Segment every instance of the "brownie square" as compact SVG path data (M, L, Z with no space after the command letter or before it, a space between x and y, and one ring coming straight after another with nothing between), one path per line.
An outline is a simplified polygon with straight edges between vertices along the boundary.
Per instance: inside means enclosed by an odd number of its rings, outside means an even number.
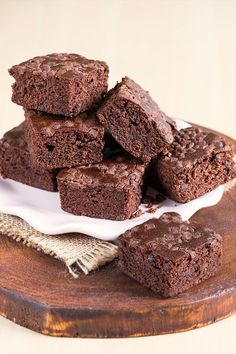
M82 113L76 117L65 119L65 117L57 115L52 115L37 111L25 110L26 135L32 161L34 165L45 169L62 168L84 164L95 163L102 161L102 151L104 144L104 128L98 121L94 112L90 111Z
M4 134L3 138L0 141L0 173L3 178L9 178L27 185L41 189L49 191L57 191L57 185L56 176L59 171L57 170L44 170L40 168L34 168L30 162L30 156L26 142L24 134L24 123L22 123L17 127L16 127Z
M77 116L79 113L90 109L100 102L107 90L108 84L107 84L109 69L106 63L98 60L91 60L76 54L68 54L64 53L60 54L55 53L43 56L39 56L12 67L9 72L14 78L12 101L26 108L43 111L49 113L70 116Z
M175 213L165 213L158 219L152 219L127 231L118 238L119 252L119 256L118 267L122 272L164 297L172 297L190 288L215 274L222 262L222 237L218 234L210 229L202 226L196 223L183 222L179 214Z
M61 206L63 210L76 215L82 215L97 218L120 220L124 220L130 218L134 212L138 209L141 199L141 189L145 167L134 159L120 158L117 157L115 161L108 160L94 165L78 167L61 171L57 178L61 201Z
M168 147L169 144L173 142L173 134L172 130L175 124L172 120L163 113L147 92L142 89L139 85L129 78L125 77L109 92L101 107L98 110L97 115L100 121L121 146L132 155L146 162Z
M235 176L235 170L232 149L222 137L210 132L202 131L195 127L183 129L176 134L174 143L170 146L168 154L160 156L153 160L150 166L150 177L151 183L158 188L161 187L165 194L177 202L184 203L196 198L214 189L218 186L227 182Z

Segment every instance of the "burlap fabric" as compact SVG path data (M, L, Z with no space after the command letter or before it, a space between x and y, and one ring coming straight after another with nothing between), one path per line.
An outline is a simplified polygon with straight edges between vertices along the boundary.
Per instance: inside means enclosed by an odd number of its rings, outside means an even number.
M114 243L104 241L78 233L74 233L57 235L50 235L44 234L35 230L27 223L18 217L0 213L0 233L12 238L18 242L21 242L27 246L32 247L63 262L66 266L71 275L75 278L77 278L81 269L86 275L91 271L96 269L108 262L112 260L117 256L118 248Z

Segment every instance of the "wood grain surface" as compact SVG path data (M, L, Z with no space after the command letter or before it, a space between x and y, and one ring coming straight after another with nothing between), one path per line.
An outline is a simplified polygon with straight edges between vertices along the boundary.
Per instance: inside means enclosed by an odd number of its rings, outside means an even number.
M115 261L86 276L81 274L78 280L71 279L62 263L33 249L28 248L0 234L0 314L5 317L25 327L44 334L55 336L82 337L127 337L153 335L184 331L210 324L231 315L236 312L236 194L236 186L226 192L218 205L200 210L191 219L210 226L223 235L224 243L224 257L223 264L216 276L174 298L168 299L161 298L119 272ZM236 148L235 142L230 140L231 144Z

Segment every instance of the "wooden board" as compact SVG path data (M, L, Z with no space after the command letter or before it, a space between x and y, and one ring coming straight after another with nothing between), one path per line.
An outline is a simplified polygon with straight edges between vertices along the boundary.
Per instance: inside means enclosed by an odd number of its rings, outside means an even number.
M231 315L236 312L236 218L235 214L236 186L229 191L225 193L220 203L213 207L203 209L196 213L192 219L208 225L223 235L224 239L224 258L223 265L217 275L177 297L170 299L162 299L147 289L123 275L117 270L116 261L87 276L81 275L78 280L71 279L61 262L34 250L17 243L3 235L0 236L0 314L5 317L23 326L44 334L55 336L82 337L126 337L152 335L177 332L193 329L212 323Z

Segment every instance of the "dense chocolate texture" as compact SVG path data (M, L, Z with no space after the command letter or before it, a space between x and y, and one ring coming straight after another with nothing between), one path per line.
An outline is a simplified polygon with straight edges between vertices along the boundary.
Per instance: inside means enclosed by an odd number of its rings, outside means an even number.
M119 260L118 265L120 270L143 285L164 297L169 297L174 296L184 291L206 279L214 275L218 269L222 261L222 237L210 229L194 223L183 222L180 216L176 213L165 213L158 219L152 219L127 231L118 238L119 250Z
M136 161L117 157L115 161L104 161L95 165L78 167L61 171L57 178L58 182L58 187L60 194L62 209L70 213L98 218L118 220L124 220L130 218L134 212L138 209L141 199L141 189L145 167L140 163Z
M51 170L51 171L40 169L34 168L30 162L30 156L26 142L24 134L24 123L23 123L4 134L3 138L0 141L0 173L3 178L9 178L27 185L49 191L57 191L57 185L56 176L59 171L57 170Z
M102 151L104 144L104 128L98 121L94 112L90 111L82 113L76 117L66 119L62 116L43 113L38 111L25 110L26 135L33 164L38 167L46 169L71 167L84 164L96 163L102 161Z
M160 188L172 199L178 202L184 203L196 198L214 189L218 186L227 182L235 176L235 172L232 149L225 141L222 137L210 132L202 131L195 127L183 129L176 134L175 140L170 147L169 153L164 156L160 156L151 163L150 169L151 183Z
M120 154L124 154L126 153L125 151L119 143L117 143L115 139L109 133L105 132L104 139L105 145L104 143L103 155L103 159L111 159L115 157L115 156L119 156ZM132 156L128 154L128 153L126 154L130 156Z
M98 110L97 115L100 121L123 148L135 157L139 158L145 162L156 156L159 152L164 150L169 144L173 142L173 136L172 129L175 123L161 111L156 103L152 99L148 93L132 80L125 76L108 94L102 105Z
M63 54L51 54L43 56L39 56L12 67L9 72L14 78L12 101L26 108L43 111L49 113L63 115L73 117L86 110L90 109L100 102L107 90L108 84L107 84L109 69L105 62L95 60L91 60L76 54Z

